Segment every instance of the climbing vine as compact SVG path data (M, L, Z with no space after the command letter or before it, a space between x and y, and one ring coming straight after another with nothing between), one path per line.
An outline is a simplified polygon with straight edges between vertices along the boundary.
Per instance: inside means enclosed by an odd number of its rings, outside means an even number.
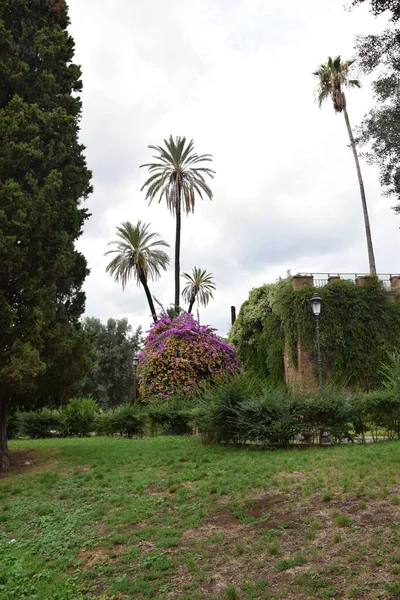
M248 300L242 305L238 317L229 334L229 340L237 349L239 355L247 370L258 377L267 379L272 383L278 384L284 380L284 364L283 360L284 346L284 338L282 322L276 309L276 302L277 296L281 289L290 289L290 283L288 279L283 279L275 284L268 284L251 290Z
M236 347L247 369L274 382L284 381L283 357L285 345L291 362L297 367L297 347L299 339L303 349L308 349L316 355L315 319L311 312L310 299L316 290L321 297L323 304L320 320L324 375L326 379L355 388L370 389L378 387L382 382L382 366L387 360L387 353L400 348L400 304L391 301L381 282L375 277L366 278L364 286L360 287L349 281L335 280L318 290L308 287L298 291L292 291L289 277L275 284L251 290L248 301L243 304L237 320L230 333L230 340Z

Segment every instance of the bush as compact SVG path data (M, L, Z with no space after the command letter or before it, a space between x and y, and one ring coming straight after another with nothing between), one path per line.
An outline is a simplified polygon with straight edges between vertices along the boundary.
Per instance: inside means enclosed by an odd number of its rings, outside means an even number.
M382 392L354 397L341 390L326 390L323 396L307 397L297 396L288 392L284 387L276 388L266 385L261 385L247 376L235 376L230 380L206 392L200 401L198 421L200 431L211 441L239 444L254 442L273 448L284 448L296 439L310 441L319 435L320 431L325 431L336 441L353 440L355 434L364 434L367 428L378 427L384 428L392 436L400 430L400 404L393 393Z
M118 434L132 438L133 436L137 436L141 437L143 434L145 422L145 417L134 405L123 405L110 410L101 416L108 422L106 434Z
M398 395L400 395L400 352L396 350L388 354L388 359L386 363L382 365L382 369L381 372L384 378L383 385L388 389L394 392Z
M331 437L340 442L344 439L353 440L355 433L359 433L361 420L359 417L357 407L353 401L351 395L341 390L331 390L327 389L322 396L316 396L305 399L301 412L301 417L303 425L302 432L304 437L309 436L313 437L321 431L327 432Z
M238 413L238 422L241 438L268 446L272 448L286 448L303 429L303 424L301 420L301 414L303 406L302 400L291 395L283 388L273 388L267 385L258 397L247 399L241 403Z
M102 411L102 409L98 415L97 413L94 424L94 428L96 435L112 435L110 420L110 411Z
M359 404L360 408L363 412L365 422L368 424L368 428L377 435L381 429L381 434L386 433L391 438L400 437L400 396L394 390L388 389L386 390L380 390L366 394Z
M257 380L245 375L238 374L227 381L213 388L209 388L204 394L200 401L198 420L199 430L206 436L209 441L241 443L243 441L244 434L239 425L238 416L238 412L242 403L259 391L260 386Z
M74 398L69 401L66 407L63 408L60 413L60 421L62 433L63 436L71 436L76 435L81 436L88 435L93 429L98 409L96 402L90 397L86 398Z
M149 405L147 412L153 434L157 432L158 427L161 427L162 432L166 435L191 435L193 432L193 415L191 410L193 403L179 397L174 397L164 402L159 402Z
M44 408L38 411L21 412L17 413L18 434L35 439L51 437L60 431L60 419L58 411L57 411Z
M192 315L185 313L172 319L165 314L153 325L146 340L143 353L139 354L138 376L140 397L145 401L160 400L165 400L177 394L184 394L188 396L194 396L200 386L209 383L219 383L240 370L239 362L234 348L216 335L213 329L208 326L200 326Z

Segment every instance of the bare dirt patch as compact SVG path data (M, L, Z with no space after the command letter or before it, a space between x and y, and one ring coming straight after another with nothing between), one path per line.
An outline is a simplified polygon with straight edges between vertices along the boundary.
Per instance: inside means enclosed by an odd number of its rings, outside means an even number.
M0 478L8 477L25 473L30 473L37 469L53 466L56 461L57 463L57 455L59 455L60 451L59 449L9 449L10 468L5 472L0 472Z
M182 537L184 543L188 541L195 541L206 540L211 535L216 532L222 532L226 535L228 534L230 538L238 536L245 529L245 525L240 520L234 516L229 508L225 508L210 514L203 522L200 526L194 529L187 530Z
M245 515L262 520L259 524L260 527L273 529L281 527L283 523L292 528L298 526L300 522L298 511L293 511L291 508L290 496L282 494L273 494L263 493L258 495L248 504L243 508Z
M159 486L155 484L153 484L149 486L144 490L145 494L147 494L155 496L165 496L167 495L167 491L160 490Z
M199 560L199 567L207 565L207 577L201 584L201 596L204 600L221 594L229 585L235 585L238 591L242 586L259 583L274 597L290 600L351 597L346 595L351 588L354 599L370 600L378 597L388 600L400 600L400 594L385 590L385 586L395 583L398 577L393 569L394 562L389 559L395 549L393 542L395 533L393 527L399 520L399 507L391 504L389 500L370 499L367 503L361 503L359 498L324 502L318 497L310 498L297 505L293 503L293 496L282 493L273 494L260 493L242 506L243 522L227 506L212 513L197 528L186 531L182 537L182 547L189 546L193 552L200 548L205 554L203 559ZM175 588L167 597L179 599L183 587L194 575L181 571L171 582ZM388 543L382 560L382 554L375 551L374 540L377 535ZM342 527L336 520L338 515L348 515L351 521ZM238 592L237 599L245 600L246 592ZM252 516L256 522L246 522L246 516ZM327 595L321 595L322 589L332 589ZM277 546L276 552L269 549L275 542ZM273 536L268 542L269 528Z
M147 541L141 541L143 542L139 542L136 546L141 549L142 552L147 553L154 549L155 545L154 543Z
M109 562L109 556L103 548L96 548L94 549L88 549L80 552L76 557L77 560L84 562L84 568L88 569L95 565L99 563Z

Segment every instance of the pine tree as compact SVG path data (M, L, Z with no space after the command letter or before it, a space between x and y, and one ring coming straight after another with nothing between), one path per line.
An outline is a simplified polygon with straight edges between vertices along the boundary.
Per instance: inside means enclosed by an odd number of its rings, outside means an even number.
M91 178L78 137L81 102L78 94L82 88L80 68L73 63L74 43L66 29L69 23L66 4L63 0L2 0L0 7L0 324L0 471L8 466L6 427L7 414L12 403L48 397L60 401L84 374L88 366L88 342L79 325L79 319L84 309L85 295L80 288L88 272L85 257L75 250L74 245L89 214L80 204L91 191Z

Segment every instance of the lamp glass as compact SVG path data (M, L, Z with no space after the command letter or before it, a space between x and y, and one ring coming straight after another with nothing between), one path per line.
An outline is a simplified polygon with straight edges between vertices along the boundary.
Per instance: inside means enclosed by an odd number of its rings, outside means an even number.
M319 296L315 293L311 300L313 314L316 316L319 316L321 312L322 300Z
M133 363L135 367L137 366L138 362L138 358L139 357L135 356L133 358Z

